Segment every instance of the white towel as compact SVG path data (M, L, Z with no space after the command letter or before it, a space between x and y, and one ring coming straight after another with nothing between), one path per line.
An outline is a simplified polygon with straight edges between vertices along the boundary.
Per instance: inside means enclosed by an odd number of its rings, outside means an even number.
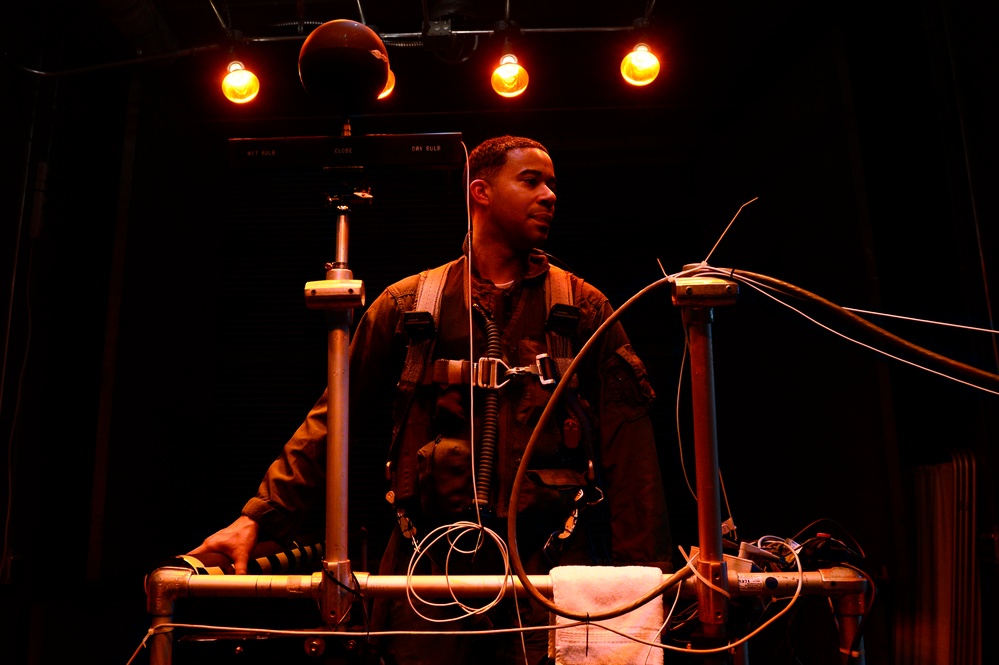
M662 571L658 567L638 566L609 567L605 566L560 566L551 570L554 605L562 609L578 614L585 613L596 615L630 604L661 584L663 577ZM663 665L663 651L638 642L595 625L583 625L560 629L549 632L549 656L555 659L557 665L619 665L634 664ZM659 597L626 614L596 622L612 627L622 633L655 642L663 621L663 600ZM555 615L555 626L571 624L574 620Z

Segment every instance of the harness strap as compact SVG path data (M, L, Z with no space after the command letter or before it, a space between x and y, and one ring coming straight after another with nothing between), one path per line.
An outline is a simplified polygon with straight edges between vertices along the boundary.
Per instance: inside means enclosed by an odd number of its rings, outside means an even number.
M574 304L574 295L572 291L571 284L570 273L554 265L550 265L548 273L547 304L549 312L554 304L563 303L571 305Z
M417 338L411 335L406 358L399 381L399 389L404 398L397 401L388 460L386 464L386 479L392 482L393 462L398 459L415 459L417 449L399 450L399 432L406 419L416 386L421 380L435 341L443 291L450 269L463 259L459 259L420 273L415 298L416 302L413 312L420 313L430 312L432 330L426 330ZM407 498L413 495L417 481L415 464L395 464L395 495L401 498Z
M440 304L444 287L449 271L455 262L451 262L420 273L416 296L416 303L413 312L430 312L433 328L419 340L411 340L407 353L407 358L402 371L401 382L411 384L418 383L432 348L439 322Z
M571 273L551 264L545 286L548 312L546 325L549 354L556 364L558 376L563 376L573 358L572 343L572 336L578 323L579 309L575 304L575 295L572 289Z
M402 499L413 496L417 484L416 465L407 463L406 459L415 459L417 451L400 449L399 431L405 421L417 385L431 382L454 385L466 384L471 380L474 369L468 361L439 360L430 363L439 325L441 301L450 270L464 261L464 257L420 273L412 311L404 312L404 321L410 322L410 340L398 387L402 397L397 403L386 473L387 479L391 481L393 469L396 476L393 483L396 497ZM524 373L535 374L547 384L555 377L562 376L572 360L572 338L578 322L579 313L570 273L550 264L544 286L549 314L546 323L546 339L549 352L546 358L539 357L537 368L512 368L511 373ZM579 434L569 433L569 445L574 448L578 441ZM556 365L553 369L546 368L549 363ZM577 383L574 375L571 382ZM410 447L420 444L413 442Z

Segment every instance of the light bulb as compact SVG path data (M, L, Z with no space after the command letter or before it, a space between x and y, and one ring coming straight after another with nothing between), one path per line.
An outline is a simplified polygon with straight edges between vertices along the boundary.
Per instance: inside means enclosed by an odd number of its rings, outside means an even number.
M247 103L256 97L261 87L257 76L245 68L240 61L232 61L228 67L228 72L222 81L222 89L227 99L238 104Z
M505 97L514 97L523 93L527 86L529 79L527 71L517 62L517 58L510 53L502 57L499 65L491 75L491 85L496 93Z
M391 94L394 89L396 79L393 71L389 69L386 83L384 88L382 92L378 95L378 99L383 99L387 97Z
M644 44L638 44L631 52L626 55L621 64L621 74L628 83L635 86L644 86L655 80L660 70L660 64L658 58L650 51L648 46Z

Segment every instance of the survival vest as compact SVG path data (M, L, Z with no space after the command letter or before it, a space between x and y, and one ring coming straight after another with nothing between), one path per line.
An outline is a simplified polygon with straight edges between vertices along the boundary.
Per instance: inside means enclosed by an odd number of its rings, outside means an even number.
M579 308L574 304L580 296L583 280L577 277L577 288L573 290L571 273L554 265L549 266L544 285L548 314L546 321L546 344L548 353L538 357L536 365L529 367L509 368L497 359L483 358L473 365L467 360L437 359L431 363L444 289L451 270L463 268L464 257L420 273L412 310L403 313L403 324L410 340L398 387L400 392L393 415L394 423L386 472L392 488L386 498L396 509L403 533L408 537L410 527L401 501L415 496L417 481L416 450L403 450L416 443L400 443L400 431L405 421L418 385L430 381L446 384L471 384L484 388L497 388L505 383L504 376L511 374L533 374L544 384L555 383L564 373L574 357L573 338L579 318ZM571 422L567 421L565 436L567 445L575 446L589 424L577 405L570 405ZM463 277L466 294L469 286ZM576 384L574 376L569 379Z

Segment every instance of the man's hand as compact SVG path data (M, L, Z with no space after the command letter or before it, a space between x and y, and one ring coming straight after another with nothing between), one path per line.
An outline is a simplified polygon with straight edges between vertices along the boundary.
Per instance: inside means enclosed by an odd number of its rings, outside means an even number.
M221 553L226 555L233 560L235 574L246 574L249 557L257 542L259 528L257 522L249 517L242 515L230 525L218 531L205 539L202 544L188 553L191 556L210 552Z

